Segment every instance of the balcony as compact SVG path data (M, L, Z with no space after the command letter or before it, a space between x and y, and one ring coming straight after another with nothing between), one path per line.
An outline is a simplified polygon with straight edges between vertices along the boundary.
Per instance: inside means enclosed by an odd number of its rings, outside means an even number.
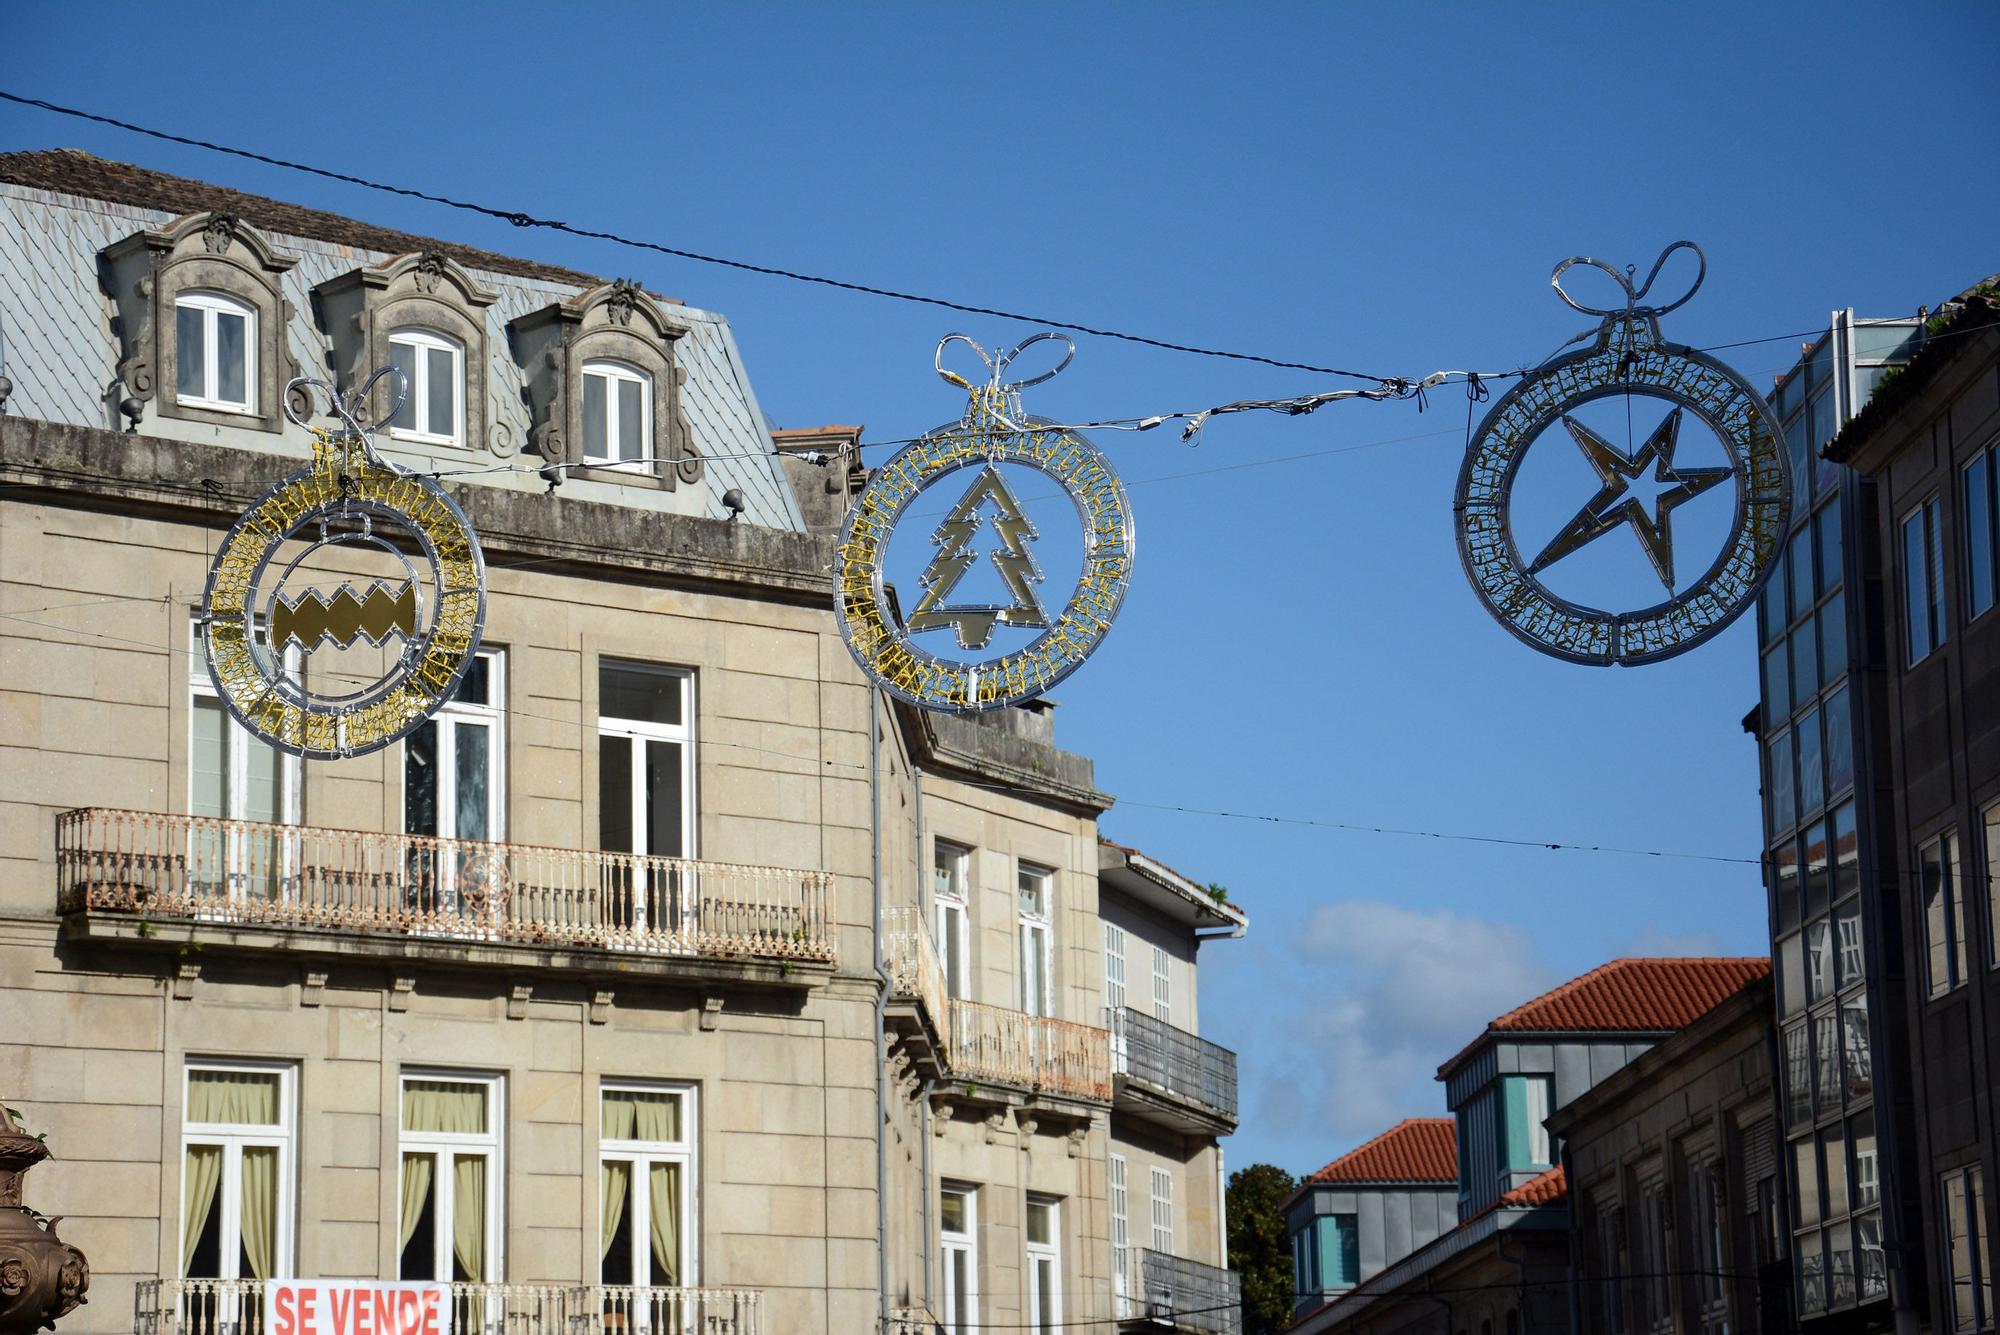
M370 953L507 967L574 968L601 973L651 972L807 987L829 975L835 956L830 873L638 855L251 822L88 807L62 814L57 825L58 900L72 938L262 947L331 954Z
M1236 1053L1140 1011L1125 1007L1107 1009L1115 1074L1115 1104L1119 1109L1187 1134L1228 1134L1238 1124Z
M1148 1327L1166 1331L1204 1332L1208 1335L1240 1335L1242 1328L1240 1276L1233 1271L1147 1249L1138 1249L1133 1253L1123 1293L1117 1305L1124 1329Z
M1108 1030L957 998L950 998L950 1075L972 1082L998 1084L1029 1093L1097 1103L1110 1103L1112 1094L1110 1036Z
M712 1335L761 1335L761 1290L732 1288L450 1283L453 1335ZM262 1335L264 1327L264 1282L255 1280L162 1279L140 1281L135 1298L134 1335Z
M941 1075L949 1071L949 1015L946 977L923 916L914 906L892 906L884 910L882 929L884 964L890 976L890 1020L900 1029L920 1060L926 1063L928 1075Z

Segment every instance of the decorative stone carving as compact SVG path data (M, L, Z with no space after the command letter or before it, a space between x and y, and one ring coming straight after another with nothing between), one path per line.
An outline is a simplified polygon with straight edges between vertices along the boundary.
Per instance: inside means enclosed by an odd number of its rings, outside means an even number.
M615 994L613 990L607 989L593 990L589 1010L589 1023L602 1025L608 1022L614 1002Z
M324 988L328 978L328 972L321 970L306 969L303 974L300 996L300 1007L313 1008L321 1006Z
M1088 1135L1088 1126L1082 1126L1071 1129L1067 1134L1067 1152L1069 1158L1078 1158L1083 1155Z
M933 1105L933 1132L936 1137L943 1138L946 1134L948 1126L955 1114L955 1106L947 1102L935 1101Z
M40 1140L25 1133L0 1105L0 1335L11 1335L53 1327L56 1320L85 1302L90 1277L87 1259L74 1247L61 1241L55 1230L61 1218L44 1219L23 1205L23 1183L28 1169L51 1156Z
M657 300L633 282L622 280L602 285L514 320L508 327L518 361L526 372L525 394L531 414L530 447L551 463L568 464L568 474L628 483L651 484L669 490L701 480L702 465L682 403L685 372L676 362L678 341L690 331L669 318ZM584 468L582 381L584 363L598 359L616 360L644 372L651 379L653 429L646 456L654 461L645 470L635 467L599 471Z
M512 984L507 1002L506 1015L511 1020L525 1020L528 1016L534 986L527 984Z
M417 980L412 976L398 976L392 978L390 990L387 999L387 1009L392 1012L405 1012L409 1010Z
M1035 1134L1039 1124L1036 1118L1029 1114L1023 1109L1016 1109L1014 1114L1017 1131L1018 1147L1024 1151L1029 1149L1032 1138Z
M713 1031L718 1027L719 1019L724 1003L724 997L719 993L710 993L703 996L699 1020L700 1030Z
M112 300L121 354L116 370L124 391L118 402L153 406L162 416L274 432L284 431L283 388L301 370L290 352L287 332L294 310L282 294L281 279L297 262L277 251L233 214L200 213L184 216L160 229L137 232L105 248L100 257L102 280ZM189 290L215 291L249 307L255 313L253 404L247 413L181 405L177 390L176 299Z
M171 992L174 999L184 1001L192 999L201 974L201 967L200 963L181 962L177 966L171 987Z
M994 1111L986 1116L984 1120L984 1143L989 1144L995 1143L998 1134L1005 1126L1006 1117L1004 1111Z

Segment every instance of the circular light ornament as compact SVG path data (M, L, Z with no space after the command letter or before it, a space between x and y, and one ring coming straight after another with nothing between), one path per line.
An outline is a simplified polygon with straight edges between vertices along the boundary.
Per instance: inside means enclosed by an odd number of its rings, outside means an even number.
M313 434L311 465L270 489L240 516L214 556L206 586L203 638L208 668L220 700L250 733L287 752L309 759L340 759L381 750L411 733L452 697L477 652L485 610L485 571L480 544L465 513L437 483L377 456L357 417L385 367L345 404L326 382L301 378L287 386L287 415ZM335 432L315 427L292 411L294 393L323 388L346 427ZM355 670L347 654L361 645L395 652L385 668Z
M1710 639L1751 606L1772 574L1789 520L1792 480L1777 417L1752 386L1728 366L1692 348L1663 340L1657 319L1688 301L1705 276L1705 258L1694 242L1678 241L1663 252L1643 285L1595 258L1574 257L1557 266L1550 279L1561 299L1578 311L1601 317L1601 324L1571 340L1589 344L1545 361L1493 405L1470 443L1457 484L1454 510L1460 559L1475 592L1496 620L1529 645L1556 657L1587 665L1640 665L1676 656ZM1524 455L1544 432L1559 421L1599 478L1599 490L1534 558L1523 559L1512 521L1513 491ZM1665 600L1637 610L1611 612L1557 596L1540 578L1542 570L1607 534L1630 527L1669 592ZM1734 482L1734 515L1730 533L1711 566L1676 595L1671 511L1679 504L1723 482ZM1587 403L1621 394L1665 401L1672 408L1646 441L1629 455L1568 414ZM1562 287L1563 274L1580 264L1609 273L1625 291L1624 307L1603 309L1578 304ZM1729 468L1686 468L1675 463L1680 425L1690 413L1712 431L1728 456ZM1640 305L1669 257L1685 247L1701 264L1689 291L1664 306ZM1650 509L1629 493L1648 470L1659 489Z
M1036 697L1076 670L1107 635L1127 591L1135 547L1135 525L1125 490L1108 460L1080 433L1022 412L1018 391L1060 373L1075 355L1067 336L1045 331L1002 353L990 354L964 334L951 334L939 342L933 362L941 377L970 394L963 419L925 435L872 472L845 519L835 552L834 605L844 639L863 671L890 694L923 708L961 713L992 710ZM1034 587L1044 579L1029 546L1038 535L998 468L1004 463L1035 469L1057 484L1073 504L1082 532L1082 558L1078 583L1060 612L1051 617ZM937 552L920 579L924 590L906 621L895 612L885 591L884 572L890 539L911 504L931 487L967 469L980 470L931 537ZM976 559L969 544L988 512L999 544L990 558L1009 596L1007 603L952 604L951 589ZM915 635L951 630L960 649L983 649L998 626L1042 631L1026 646L987 660L935 652L915 643ZM1061 341L1066 351L1056 368L1026 380L1007 381L1008 366L1028 348L1047 340ZM990 372L982 386L944 368L944 352L955 341L973 348Z

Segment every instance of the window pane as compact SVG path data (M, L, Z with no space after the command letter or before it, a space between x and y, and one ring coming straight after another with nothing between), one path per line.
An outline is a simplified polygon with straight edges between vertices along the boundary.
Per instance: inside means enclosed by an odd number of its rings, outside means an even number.
M433 434L457 437L458 431L455 409L457 386L456 357L449 349L427 349L428 374L426 387L427 395L427 416L425 429Z
M1793 1143L1793 1181L1796 1203L1796 1217L1798 1225L1805 1227L1816 1225L1820 1218L1819 1170L1815 1142L1808 1137Z
M1822 660L1822 680L1831 682L1847 670L1847 654L1845 606L1844 593L1831 597L1818 614L1819 638Z
M216 318L217 345L216 350L217 396L219 400L230 403L248 403L246 318L242 315L218 312Z
M1838 986L1846 987L1865 977L1859 899L1849 899L1835 911L1835 943L1838 959Z
M463 703L482 705L491 704L491 681L493 660L488 654L477 654L469 665L452 698Z
M1817 822L1807 831L1804 843L1806 871L1806 917L1811 918L1824 914L1828 906L1829 873L1826 822Z
M1817 1109L1822 1113L1838 1107L1842 1088L1840 1064L1839 1032L1836 1014L1830 1011L1814 1015L1811 1022L1814 1041Z
M1836 495L1821 511L1815 520L1818 536L1818 546L1820 589L1822 594L1838 586L1842 581L1840 528L1840 500Z
M1837 1124L1823 1134L1825 1178L1824 1212L1829 1218L1844 1214L1848 1211L1847 1153L1844 1129Z
M1769 579L1759 597L1759 611L1762 643L1769 643L1776 638L1780 638L1788 623L1786 587L1787 565L1781 554Z
M633 847L632 806L631 739L623 736L600 735L599 778L600 850L630 853Z
M619 401L618 422L620 459L635 460L643 458L646 454L644 437L645 413L643 402L644 386L631 380L619 380L618 385Z
M1855 805L1850 802L1835 810L1832 820L1835 865L1833 898L1839 900L1859 889L1859 860Z
M205 377L206 357L203 310L192 306L176 305L176 376L177 394L181 397L206 397Z
M677 742L648 740L646 749L647 853L657 856L679 857L685 854L683 819L682 746Z
M1965 1179L1962 1174L1954 1173L1944 1178L1943 1195L1948 1261L1952 1292L1953 1322L1950 1328L1955 1331L1970 1331L1975 1329L1973 1298L1972 1248L1970 1211Z
M1815 601L1814 575L1815 569L1813 554L1811 525L1804 525L1794 535L1791 542L1789 561L1792 576L1790 614L1795 619L1806 613Z
M601 1136L608 1140L671 1143L681 1140L681 1095L670 1091L604 1089L601 1096Z
M966 1228L966 1198L964 1193L948 1190L940 1193L940 1226L943 1231L953 1233L964 1233Z
M1946 834L1943 841L1944 857L1945 896L1949 907L1953 973L1954 984L1961 983L1967 978L1967 960L1965 918L1965 895L1958 835L1954 831Z
M1785 1077L1787 1126L1796 1126L1811 1122L1810 1083L1810 1060L1805 1026L1802 1022L1784 1030Z
M412 344L392 340L390 344L390 365L403 374L401 402L389 423L393 429L416 430L416 407L419 385L417 374L417 350Z
M403 1085L403 1129L407 1131L464 1134L483 1134L487 1129L486 1106L487 1085L445 1080L409 1079Z
M1986 878L1986 901L1990 940L1990 963L2000 965L2000 803L1986 809L1984 816L1984 839Z
M1794 730L1798 752L1799 791L1797 795L1798 811L1803 816L1823 806L1825 789L1821 747L1820 714L1815 710L1807 713Z
M435 1279L435 1172L439 1156L431 1153L405 1153L401 1160L400 1201L400 1230L403 1242L398 1269L399 1277L405 1279Z
M437 724L427 720L408 736L405 747L405 832L413 834L438 835L436 742Z
M451 1246L452 1278L460 1283L485 1280L486 1194L485 1189L487 1173L485 1156L457 1153L452 1156L453 1178L453 1210Z
M1866 994L1861 994L1845 1000L1841 1006L1846 1090L1850 1102L1872 1095L1872 1062Z
M1864 1300L1887 1293L1886 1259L1882 1238L1880 1213L1857 1218L1855 1222L1855 1244L1860 1294Z
M1964 474L1969 611L1975 616L1989 608L1995 600L1995 546L1992 475L1996 455L1990 451L1975 458Z
M1849 1121L1849 1138L1852 1148L1853 1173L1852 1188L1853 1203L1856 1210L1863 1210L1877 1203L1880 1198L1879 1168L1877 1157L1875 1118L1872 1109L1863 1112Z
M607 380L603 376L586 373L582 379L583 400L582 405L584 454L591 459L608 459Z
M1767 779L1771 789L1771 819L1774 830L1786 830L1795 823L1797 812L1792 735L1787 733L1774 739L1769 746L1768 772Z
M1907 649L1909 661L1915 663L1929 653L1932 648L1928 615L1927 548L1923 531L1923 512L1919 510L1904 522L1904 540L1905 606L1907 626Z
M1805 933L1806 946L1808 999L1815 1002L1833 991L1832 928L1829 920L1822 918L1808 923Z
M1805 1009L1807 998L1804 978L1805 974L1803 936L1795 933L1779 939L1778 946L1783 1014L1789 1016Z
M488 725L458 721L454 727L456 742L455 771L456 789L455 836L462 839L487 839L490 835L489 813L490 731Z
M1777 931L1785 932L1795 927L1801 921L1799 859L1797 842L1788 838L1772 851L1773 895L1775 899Z
M1849 713L1849 694L1844 687L1829 696L1824 707L1826 788L1829 793L1839 793L1850 787L1854 782L1853 743Z
M1050 1244L1053 1240L1053 1231L1051 1225L1052 1206L1045 1202L1029 1201L1027 1209L1027 1226L1028 1242L1036 1244Z
M190 815L207 817L221 817L227 815L227 737L230 724L223 705L215 698L198 696L192 702L192 745L190 799Z
M1932 639L1934 644L1942 644L1946 638L1941 606L1944 566L1942 546L1942 526L1939 503L1934 499L1924 507L1926 529L1929 542L1928 587Z
M1820 680L1818 676L1814 624L1809 620L1794 631L1789 641L1792 672L1792 692L1794 709L1808 703L1817 692Z
M602 717L670 725L682 724L682 694L684 678L678 674L607 662L600 665L600 690L599 713Z
M277 1126L282 1118L280 1076L272 1072L190 1069L187 1078L185 1121L191 1124L220 1124L262 1126Z
M1786 644L1782 639L1765 654L1763 662L1763 682L1766 708L1765 717L1767 727L1780 724L1791 714L1789 662Z

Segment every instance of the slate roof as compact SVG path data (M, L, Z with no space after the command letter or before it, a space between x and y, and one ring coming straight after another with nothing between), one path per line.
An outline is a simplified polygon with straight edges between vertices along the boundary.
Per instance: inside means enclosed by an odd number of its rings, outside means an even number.
M1558 1164L1526 1183L1502 1193L1496 1204L1498 1208L1523 1208L1558 1203L1566 1199L1566 1179L1563 1167Z
M306 374L326 373L330 340L313 318L312 288L344 273L413 251L439 248L500 294L487 310L489 428L514 454L481 453L483 463L539 462L522 451L530 424L507 330L508 322L600 282L590 275L417 236L64 149L0 155L0 340L12 388L7 413L62 424L117 430L124 427L107 395L120 353L99 279L98 253L114 242L192 212L229 208L296 263L279 280L294 313L286 332L288 351ZM695 446L706 458L697 506L709 518L729 517L720 498L732 487L744 492L748 523L800 532L806 527L781 467L729 322L717 313L675 304L670 317L690 330L677 344L676 361L688 372L681 399ZM653 488L570 479L563 492L646 509L687 508ZM467 484L540 491L543 483L531 474L496 474L464 479ZM301 443L245 431L234 445L302 455ZM464 451L436 446L438 463L465 466ZM397 452L425 458L428 448L397 442Z
M1622 958L1607 963L1494 1019L1487 1032L1625 1031L1644 1032L1677 1030L1771 971L1768 957L1690 957L1686 958Z
M1356 1183L1387 1184L1416 1183L1453 1185L1457 1180L1455 1123L1449 1118L1409 1118L1307 1176L1307 1183Z

